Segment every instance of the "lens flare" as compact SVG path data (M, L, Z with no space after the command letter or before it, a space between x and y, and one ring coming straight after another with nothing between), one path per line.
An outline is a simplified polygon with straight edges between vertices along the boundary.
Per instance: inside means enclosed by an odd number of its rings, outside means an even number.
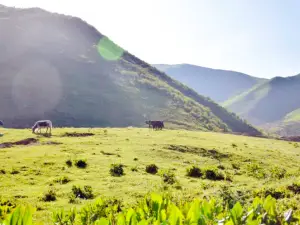
M106 37L102 37L98 43L97 48L100 55L105 59L111 61L115 61L117 60L123 55L124 51L121 47L118 46L109 39Z
M34 60L21 69L18 74L16 74L13 81L12 94L14 102L19 112L24 116L41 116L45 113L54 109L60 101L62 94L62 85L59 73L57 69L52 65L44 61L40 60Z

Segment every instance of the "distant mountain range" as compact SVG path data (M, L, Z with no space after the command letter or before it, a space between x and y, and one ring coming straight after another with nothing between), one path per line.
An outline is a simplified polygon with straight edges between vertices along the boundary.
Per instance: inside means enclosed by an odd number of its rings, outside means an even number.
M169 65L163 64L153 65L160 70L165 72L173 78L192 88L200 94L209 97L231 111L236 113L242 118L270 133L277 134L283 136L300 135L300 75L283 78L284 77L276 77L270 80L258 78L237 72L222 70L218 70L187 64Z
M223 106L236 113L254 124L258 125L271 132L274 132L281 135L300 135L300 74L295 76L287 77L276 77L259 85L258 85L247 91L225 102Z
M253 77L246 74L232 71L212 69L188 64L178 64L174 65L158 64L154 64L155 67L164 72L168 75L175 79L192 88L200 94L208 97L215 101L220 103L225 101L237 95L266 80L262 78Z
M55 126L94 127L104 127L145 126L145 120L164 120L167 127L216 131L237 132L259 135L259 131L236 116L214 102L176 81L152 66L134 56L114 43L110 39L98 32L95 28L78 18L51 13L37 8L27 9L19 9L0 6L0 68L0 118L9 127L29 127L38 119L51 119Z

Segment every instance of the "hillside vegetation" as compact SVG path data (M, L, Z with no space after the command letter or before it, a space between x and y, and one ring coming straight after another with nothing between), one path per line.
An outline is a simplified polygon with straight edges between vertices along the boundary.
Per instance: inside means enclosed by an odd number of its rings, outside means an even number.
M263 82L265 79L250 76L242 73L231 71L212 69L193 65L185 64L170 65L162 64L156 64L155 67L164 72L173 78L183 83L192 88L200 94L209 97L215 101L220 103L225 101L251 88L255 85Z
M57 128L53 132L53 137L38 136L31 134L30 129L18 130L9 129L1 131L2 135L0 145L0 197L1 205L10 208L19 205L25 205L29 204L37 209L34 215L34 222L52 221L52 212L63 208L66 212L73 207L79 208L98 198L108 199L111 203L121 201L122 208L127 208L134 205L150 192L169 193L173 200L189 201L194 198L215 198L227 204L231 207L238 201L246 208L250 205L250 201L257 196L265 198L269 195L276 199L281 212L292 208L295 214L299 211L299 172L300 148L298 143L267 139L216 133L176 130L153 131L148 129L134 128L115 128L105 129L95 128L91 129L85 128L76 129L68 128L61 129Z
M0 35L0 67L0 102L1 108L0 117L8 127L22 128L31 126L38 119L50 118L56 126L116 127L137 126L145 126L145 120L163 120L167 122L169 127L221 131L230 131L257 134L261 133L254 128L244 122L235 115L176 81L126 51L79 18L50 13L40 9L18 9L1 6Z
M292 128L295 132L290 132L290 127L298 127L300 102L298 97L300 93L300 75L297 76L287 77L286 78L278 77L272 79L260 85L256 86L250 90L236 97L229 100L223 104L224 107L236 113L243 118L252 123L264 127L272 127L277 131L279 125L283 131L295 135L300 135L294 128Z

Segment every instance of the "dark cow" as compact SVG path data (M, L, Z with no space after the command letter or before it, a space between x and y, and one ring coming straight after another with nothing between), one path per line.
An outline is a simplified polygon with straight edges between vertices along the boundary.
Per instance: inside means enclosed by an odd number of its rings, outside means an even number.
M3 121L0 120L0 127L3 127L4 125Z
M164 122L162 121L146 121L146 124L150 125L149 126L149 128L153 127L152 128L157 130L158 129L162 130L164 127Z

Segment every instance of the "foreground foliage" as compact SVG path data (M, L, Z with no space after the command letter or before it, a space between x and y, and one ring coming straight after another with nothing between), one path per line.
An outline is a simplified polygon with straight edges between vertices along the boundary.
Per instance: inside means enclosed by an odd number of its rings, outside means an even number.
M86 206L78 210L74 208L68 211L60 210L53 213L53 222L60 225L75 224L87 224L110 225L114 224L121 225L127 225L168 224L172 225L189 224L223 224L228 225L247 224L251 225L260 224L298 224L299 220L299 215L293 215L292 208L285 212L278 211L278 204L275 199L270 196L264 199L259 198L255 198L250 206L242 206L238 201L230 210L227 205L214 199L209 200L203 199L195 199L189 202L178 202L175 204L170 197L156 194L151 194L150 196L146 196L143 201L131 208L125 209L121 209L121 205L119 201L115 200L109 200L99 199L93 203ZM11 214L7 215L5 220L0 224L7 225L32 224L32 215L34 211L31 207L17 207ZM3 213L2 209L0 212Z

